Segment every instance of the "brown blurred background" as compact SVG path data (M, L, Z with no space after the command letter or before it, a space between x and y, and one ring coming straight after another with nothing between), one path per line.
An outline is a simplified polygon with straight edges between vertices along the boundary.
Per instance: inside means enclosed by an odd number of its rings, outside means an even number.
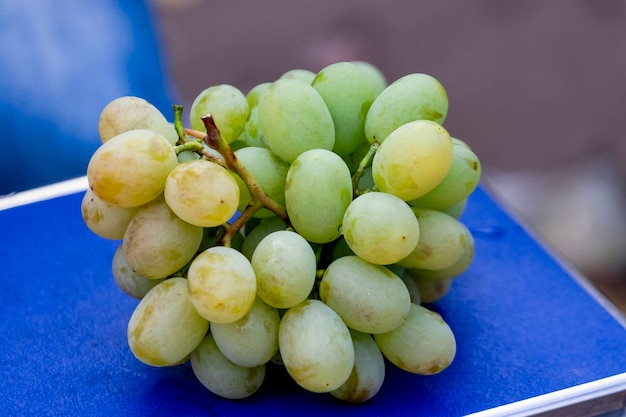
M226 83L235 85L245 93L257 83L273 80L289 69L302 68L317 71L330 63L347 60L366 60L378 66L390 81L412 72L427 72L440 80L448 92L451 106L445 125L451 134L471 144L483 163L484 183L543 240L588 278L626 313L626 168L626 145L624 123L626 116L626 0L555 0L539 2L492 0L441 2L406 0L375 1L371 0L287 0L247 1L155 0L160 35L180 102L188 108L198 92L212 84Z

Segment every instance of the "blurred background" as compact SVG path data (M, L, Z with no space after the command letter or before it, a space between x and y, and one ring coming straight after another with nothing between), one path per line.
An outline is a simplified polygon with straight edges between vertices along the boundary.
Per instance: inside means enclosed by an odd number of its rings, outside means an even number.
M31 146L7 153L7 141L36 140L50 145L37 166L54 167L49 156L56 155L58 166L69 166L65 159L80 162L70 169L46 177L57 181L85 171L86 162L77 154L92 150L97 140L97 114L112 98L129 93L147 98L168 115L172 101L189 107L197 94L210 85L224 83L235 85L245 93L258 83L274 80L289 69L300 68L316 71L333 62L364 59L380 68L389 81L412 72L426 72L438 78L449 93L450 109L445 125L452 135L469 143L482 160L484 185L554 251L582 273L621 310L626 312L626 133L623 122L626 116L626 0L556 0L540 2L492 0L469 0L461 2L435 2L419 0L301 0L231 1L185 0L155 0L132 2L63 0L57 3L9 0L1 5L0 60L10 60L0 67L0 76L8 86L0 88L0 116L5 126L13 126L13 134L4 133L0 170L3 187L0 194L20 190L8 180L34 171L25 165L34 161ZM75 154L45 140L53 125L57 130L56 134L76 137ZM46 105L30 109L26 103L31 99L42 99L42 91L52 97ZM29 38L39 42L32 58L23 50ZM5 80L30 73L30 84L19 85ZM26 107L29 118L16 127L15 114ZM83 106L82 125L72 115L72 106ZM81 40L88 45L71 54L70 44ZM19 10L29 6L38 10L37 17ZM83 84L77 85L78 74L91 74ZM75 16L71 20L57 9L65 7ZM111 71L125 71L115 84ZM16 15L31 22L9 29L17 25ZM53 119L47 130L33 128ZM53 44L54 36L64 39L62 46ZM50 81L61 75L65 84ZM16 154L29 156L19 162ZM104 39L88 38L105 33ZM38 184L36 177L27 186Z

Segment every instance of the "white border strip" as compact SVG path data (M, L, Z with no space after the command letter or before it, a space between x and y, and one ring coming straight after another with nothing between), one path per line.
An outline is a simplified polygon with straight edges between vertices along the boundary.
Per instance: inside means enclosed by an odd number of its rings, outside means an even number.
M6 195L0 197L0 211L37 202L43 201L49 199L76 193L86 191L88 187L87 176L76 178L24 191Z
M531 416L554 411L579 404L592 401L599 401L603 398L613 395L623 395L622 405L626 399L626 372L587 383L579 385L509 404L471 414L465 417L499 417L503 416L514 417ZM609 409L605 412L613 411Z

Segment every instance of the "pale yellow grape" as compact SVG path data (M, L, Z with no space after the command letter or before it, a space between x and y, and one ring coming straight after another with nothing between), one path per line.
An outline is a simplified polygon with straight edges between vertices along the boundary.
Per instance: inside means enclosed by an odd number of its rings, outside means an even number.
M376 343L385 357L392 363L405 371L421 375L431 375L439 373L446 369L454 360L456 353L456 341L452 330L439 314L419 305L411 304L410 314L405 322L399 327L391 332L373 335Z
M310 391L319 393L333 391L345 383L352 371L354 363L354 348L349 330L339 316L329 307L321 301L313 299L309 299L287 310L281 320L279 331L279 348L282 360L288 373L297 384Z
M87 189L81 203L81 211L83 220L87 227L95 234L106 239L119 240L123 238L126 229L129 223L138 210L138 207L121 207L113 205L101 199L95 195L91 189Z
M240 136L244 129L250 110L246 97L237 87L227 84L218 84L205 89L197 95L192 104L190 110L190 122L193 129L201 131L206 131L202 117L211 114L222 136L228 143L232 143Z
M396 328L404 321L409 313L410 297L408 290L400 278L388 269L382 266L369 263L356 256L344 256L332 261L325 271L319 286L319 292L321 300L335 311L344 321L348 327L366 333L376 333L387 332Z
M235 364L246 367L252 367L264 364L271 360L276 354L278 350L278 332L280 321L280 316L277 309L268 305L257 297L249 312L244 316L235 322L223 324L211 322L210 329L216 343L222 353Z
M353 330L350 330L355 353L355 360L354 367L347 381L340 387L330 392L331 395L344 401L351 403L363 403L374 397L378 392L382 386L385 376L385 364L383 356L371 335Z
M188 356L200 343L204 337L209 327L209 323L196 312L187 295L187 284L185 278L175 277L161 282L149 291L138 304L129 320L127 334L129 346L133 354L142 362L152 366L168 366L178 364Z
M311 242L323 244L330 242L340 236L340 227L345 212L352 199L352 182L350 172L344 161L338 155L331 151L323 149L313 149L303 153L291 164L287 176L285 191L286 208L293 226L298 233Z
M161 135L150 130L140 129L127 131L116 136L101 145L94 153L89 162L87 170L87 176L90 189L101 199L111 204L123 207L133 207L142 205L154 199L163 192L168 174L178 163L176 154L170 143Z
M438 270L448 268L455 264L464 254L468 245L473 245L471 234L464 224L448 214L435 210L412 208L420 225L420 239L415 249L408 256L397 263L408 268Z
M442 279L443 280L455 278L464 273L471 265L474 258L475 250L475 242L472 234L467 230L464 249L462 256L454 263L452 265L445 268L437 269L424 269L410 268L406 270L416 277L425 278L436 280Z
M199 382L212 393L224 398L231 399L241 399L249 397L257 391L261 386L265 377L266 370L265 365L253 367L244 367L237 365L231 361L221 353L214 340L212 335L208 334L191 354L190 359L192 370Z
M427 74L416 73L403 76L389 85L376 97L367 114L364 128L366 137L370 143L385 141L388 135L402 125L415 120L430 120L442 125L448 112L448 98L445 89L437 79Z
M198 313L211 322L222 323L231 323L244 317L250 310L255 300L257 287L254 271L248 259L237 250L229 247L217 246L207 249L196 256L190 266L187 274L189 290L189 296Z
M454 147L449 133L441 126L434 122L426 120L419 120L403 125L391 133L381 145L374 156L372 163L372 173L375 184L380 191L387 192L395 195L406 201L412 200L422 196L436 187L444 178L452 165L454 154Z
M257 295L268 304L274 307L284 309L291 307L305 300L309 295L315 282L317 264L315 254L310 244L300 235L291 231L284 230L271 233L259 242L253 254L251 261L257 280Z
M178 141L178 136L174 127L156 107L144 99L133 96L123 96L110 101L102 111L99 118L99 133L103 143L123 132L136 129L146 129L154 131L164 136L172 146Z
M391 194L380 192L369 192L358 197L351 202L344 215L342 223L342 233L350 249L361 258L369 262L382 265L394 264L409 255L415 248L419 239L419 226L416 216L406 202Z
M177 216L192 224L203 227L214 227L226 222L236 213L239 202L240 191L236 181L231 173L216 163L203 159L185 162L180 164L171 171L167 178L165 185L164 195L168 205Z
M129 264L134 272L148 279L155 279L164 278L178 271L190 261L198 249L203 237L203 232L202 228L186 222L175 215L169 208L163 198L159 198L140 208L127 227L123 241L123 247Z
M114 280L121 290L128 295L137 299L141 299L145 296L147 292L165 279L148 279L134 272L128 263L125 253L123 249L123 245L120 245L115 252L112 261L112 273Z

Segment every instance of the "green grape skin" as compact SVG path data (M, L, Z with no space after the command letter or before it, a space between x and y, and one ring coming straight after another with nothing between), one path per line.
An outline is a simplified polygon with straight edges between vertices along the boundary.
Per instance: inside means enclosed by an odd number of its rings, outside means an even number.
M289 308L305 300L310 294L315 282L317 265L315 254L310 244L301 236L294 232L286 230L280 230L267 235L257 246L252 256L251 263L257 279L257 296L271 306L282 309Z
M293 79L302 81L306 83L311 84L316 75L316 73L312 71L305 69L300 68L297 68L286 71L278 79Z
M201 227L190 224L176 216L167 205L165 200L161 197L140 208L128 225L122 243L129 264L134 272L148 279L158 279L167 277L177 272L193 258L203 239L203 231Z
M123 245L119 245L115 252L112 261L112 273L114 280L120 289L126 294L136 299L141 300L147 293L151 289L165 279L148 279L134 272L128 263L125 253L123 249Z
M452 330L439 314L419 305L411 304L410 314L405 322L399 328L387 333L375 334L374 339L382 353L391 363L408 372L420 375L433 375L441 372L449 367L456 355L456 341Z
M464 213L468 203L468 198L466 198L455 204L450 206L439 209L439 211L441 211L457 219L460 219L463 214Z
M240 194L240 189L231 172L214 162L201 159L186 162L178 165L170 172L165 183L164 196L168 205L177 216L189 223L202 227L215 227L228 221L236 212L239 204Z
M354 348L349 330L339 316L329 307L321 301L313 299L308 299L287 310L282 317L279 329L279 349L282 361L288 373L296 383L308 391L320 393L333 391L345 383L352 371L354 364Z
M190 355L190 361L193 373L200 383L212 393L223 398L235 400L247 398L257 392L265 379L266 369L265 364L253 367L242 367L229 360L219 349L212 335L210 332Z
M444 88L437 79L427 74L419 73L404 75L389 85L380 93L372 104L367 114L364 128L367 139L370 143L378 142L383 143L389 134L406 123L417 120L429 120L442 125L448 113L448 97Z
M190 109L190 123L192 128L199 131L207 131L201 118L208 114L211 114L219 131L226 142L231 143L237 139L243 132L250 109L246 97L237 87L227 84L217 84L209 87L200 92L196 97L193 102Z
M101 199L111 204L123 207L136 207L147 203L162 194L168 174L178 163L176 154L170 143L161 135L152 131L143 129L136 129L121 133L101 145L92 155L87 168L87 177L90 189Z
M436 187L444 178L452 166L454 155L454 148L450 135L442 126L427 120L417 120L403 125L391 133L378 149L372 160L372 175L378 190L395 195L406 201L413 200L424 195Z
M335 390L329 393L334 397L349 403L354 404L364 403L374 397L379 391L384 381L385 375L385 364L383 356L371 335L353 330L350 331L355 353L355 361L353 370L349 377L344 384Z
M235 155L246 168L250 172L266 195L281 206L285 207L285 183L289 165L269 149L257 147L246 147L236 151ZM251 200L250 194L248 188L238 176L234 176L240 189L239 194L240 195L238 209L242 212ZM254 214L254 217L266 218L276 215L268 209L262 208Z
M323 149L332 150L335 143L335 131L331 115L322 98L319 94L311 85L297 79L279 79L271 84L268 89L262 96L257 106L258 110L258 122L268 147L281 158L290 164L302 153L311 149Z
M81 211L83 220L86 226L95 234L101 237L112 240L121 240L129 223L140 207L121 207L113 205L101 199L95 195L91 189L87 189L81 202Z
M268 305L257 297L248 313L241 318L231 323L210 323L210 330L216 344L224 356L237 365L245 367L255 367L267 363L274 357L278 350L278 330L280 322L280 316L277 309Z
M378 96L388 85L387 79L383 73L378 67L371 63L364 61L356 61L350 61L355 65L359 66L363 72L365 72L370 79L370 84L372 84L377 92Z
M133 312L129 321L127 330L128 344L135 357L145 364L157 367L177 365L182 362L201 342L209 327L208 321L198 315L187 296L187 284L185 279L181 277L174 277L161 282L151 289L141 300Z
M244 141L246 146L268 148L268 146L265 142L264 137L259 125L258 118L258 103L271 84L270 82L263 82L265 83L258 84L251 89L246 96L249 106L250 111L245 125L245 129L246 136Z
M409 206L401 199L391 194L380 192L370 192L359 196L350 203L344 215L342 222L342 233L348 245L356 255L365 260L374 264L385 265L396 263L410 254L418 244L419 236L419 224L415 215Z
M103 143L107 141L113 137L130 130L141 129L148 129L160 134L166 138L171 145L175 145L178 140L178 135L174 127L156 107L144 99L139 97L131 96L122 96L113 100L106 105L99 116L98 127L100 137Z
M349 328L366 333L379 333L391 331L399 326L406 318L409 313L410 301L410 295L405 285L399 277L383 266L372 264L355 256L344 256L331 262L324 272L319 288L320 299L340 316Z
M366 114L374 100L380 92L369 74L358 65L348 62L339 62L327 66L318 72L311 84L321 96L331 114L335 130L335 143L332 150L340 156L347 156L356 149L365 138L364 127Z
M473 245L473 239L470 232L463 223L451 216L439 211L428 209L412 208L420 225L420 239L416 247L411 254L397 263L407 268L417 269L440 270L450 267L460 260L469 245Z
M454 144L454 156L452 164L448 172L441 182L433 189L426 194L414 200L409 201L410 206L438 209L446 208L454 205L466 199L477 187L481 177L482 169L481 164L476 154L466 146Z
M233 248L222 246L214 246L198 254L192 261L187 273L189 292L189 297L199 314L211 322L222 323L232 323L246 315L252 307L256 296L256 277L253 269L248 259L237 250Z
M331 242L341 235L340 227L345 212L352 199L352 179L348 168L345 163L338 155L331 151L323 149L314 149L302 153L291 165L287 174L285 193L286 209L289 214L292 225L297 232L310 242L323 244Z
M178 163L182 163L193 160L197 160L200 159L200 155L197 153L193 151L182 151L177 155Z
M283 220L276 216L273 217L265 218L251 230L246 232L245 238L241 248L241 252L247 259L251 260L254 252L260 241L273 232L281 230L285 230L287 226Z
M442 299L450 290L452 282L452 278L432 279L423 277L416 275L411 278L417 286L420 293L421 304L432 304Z

